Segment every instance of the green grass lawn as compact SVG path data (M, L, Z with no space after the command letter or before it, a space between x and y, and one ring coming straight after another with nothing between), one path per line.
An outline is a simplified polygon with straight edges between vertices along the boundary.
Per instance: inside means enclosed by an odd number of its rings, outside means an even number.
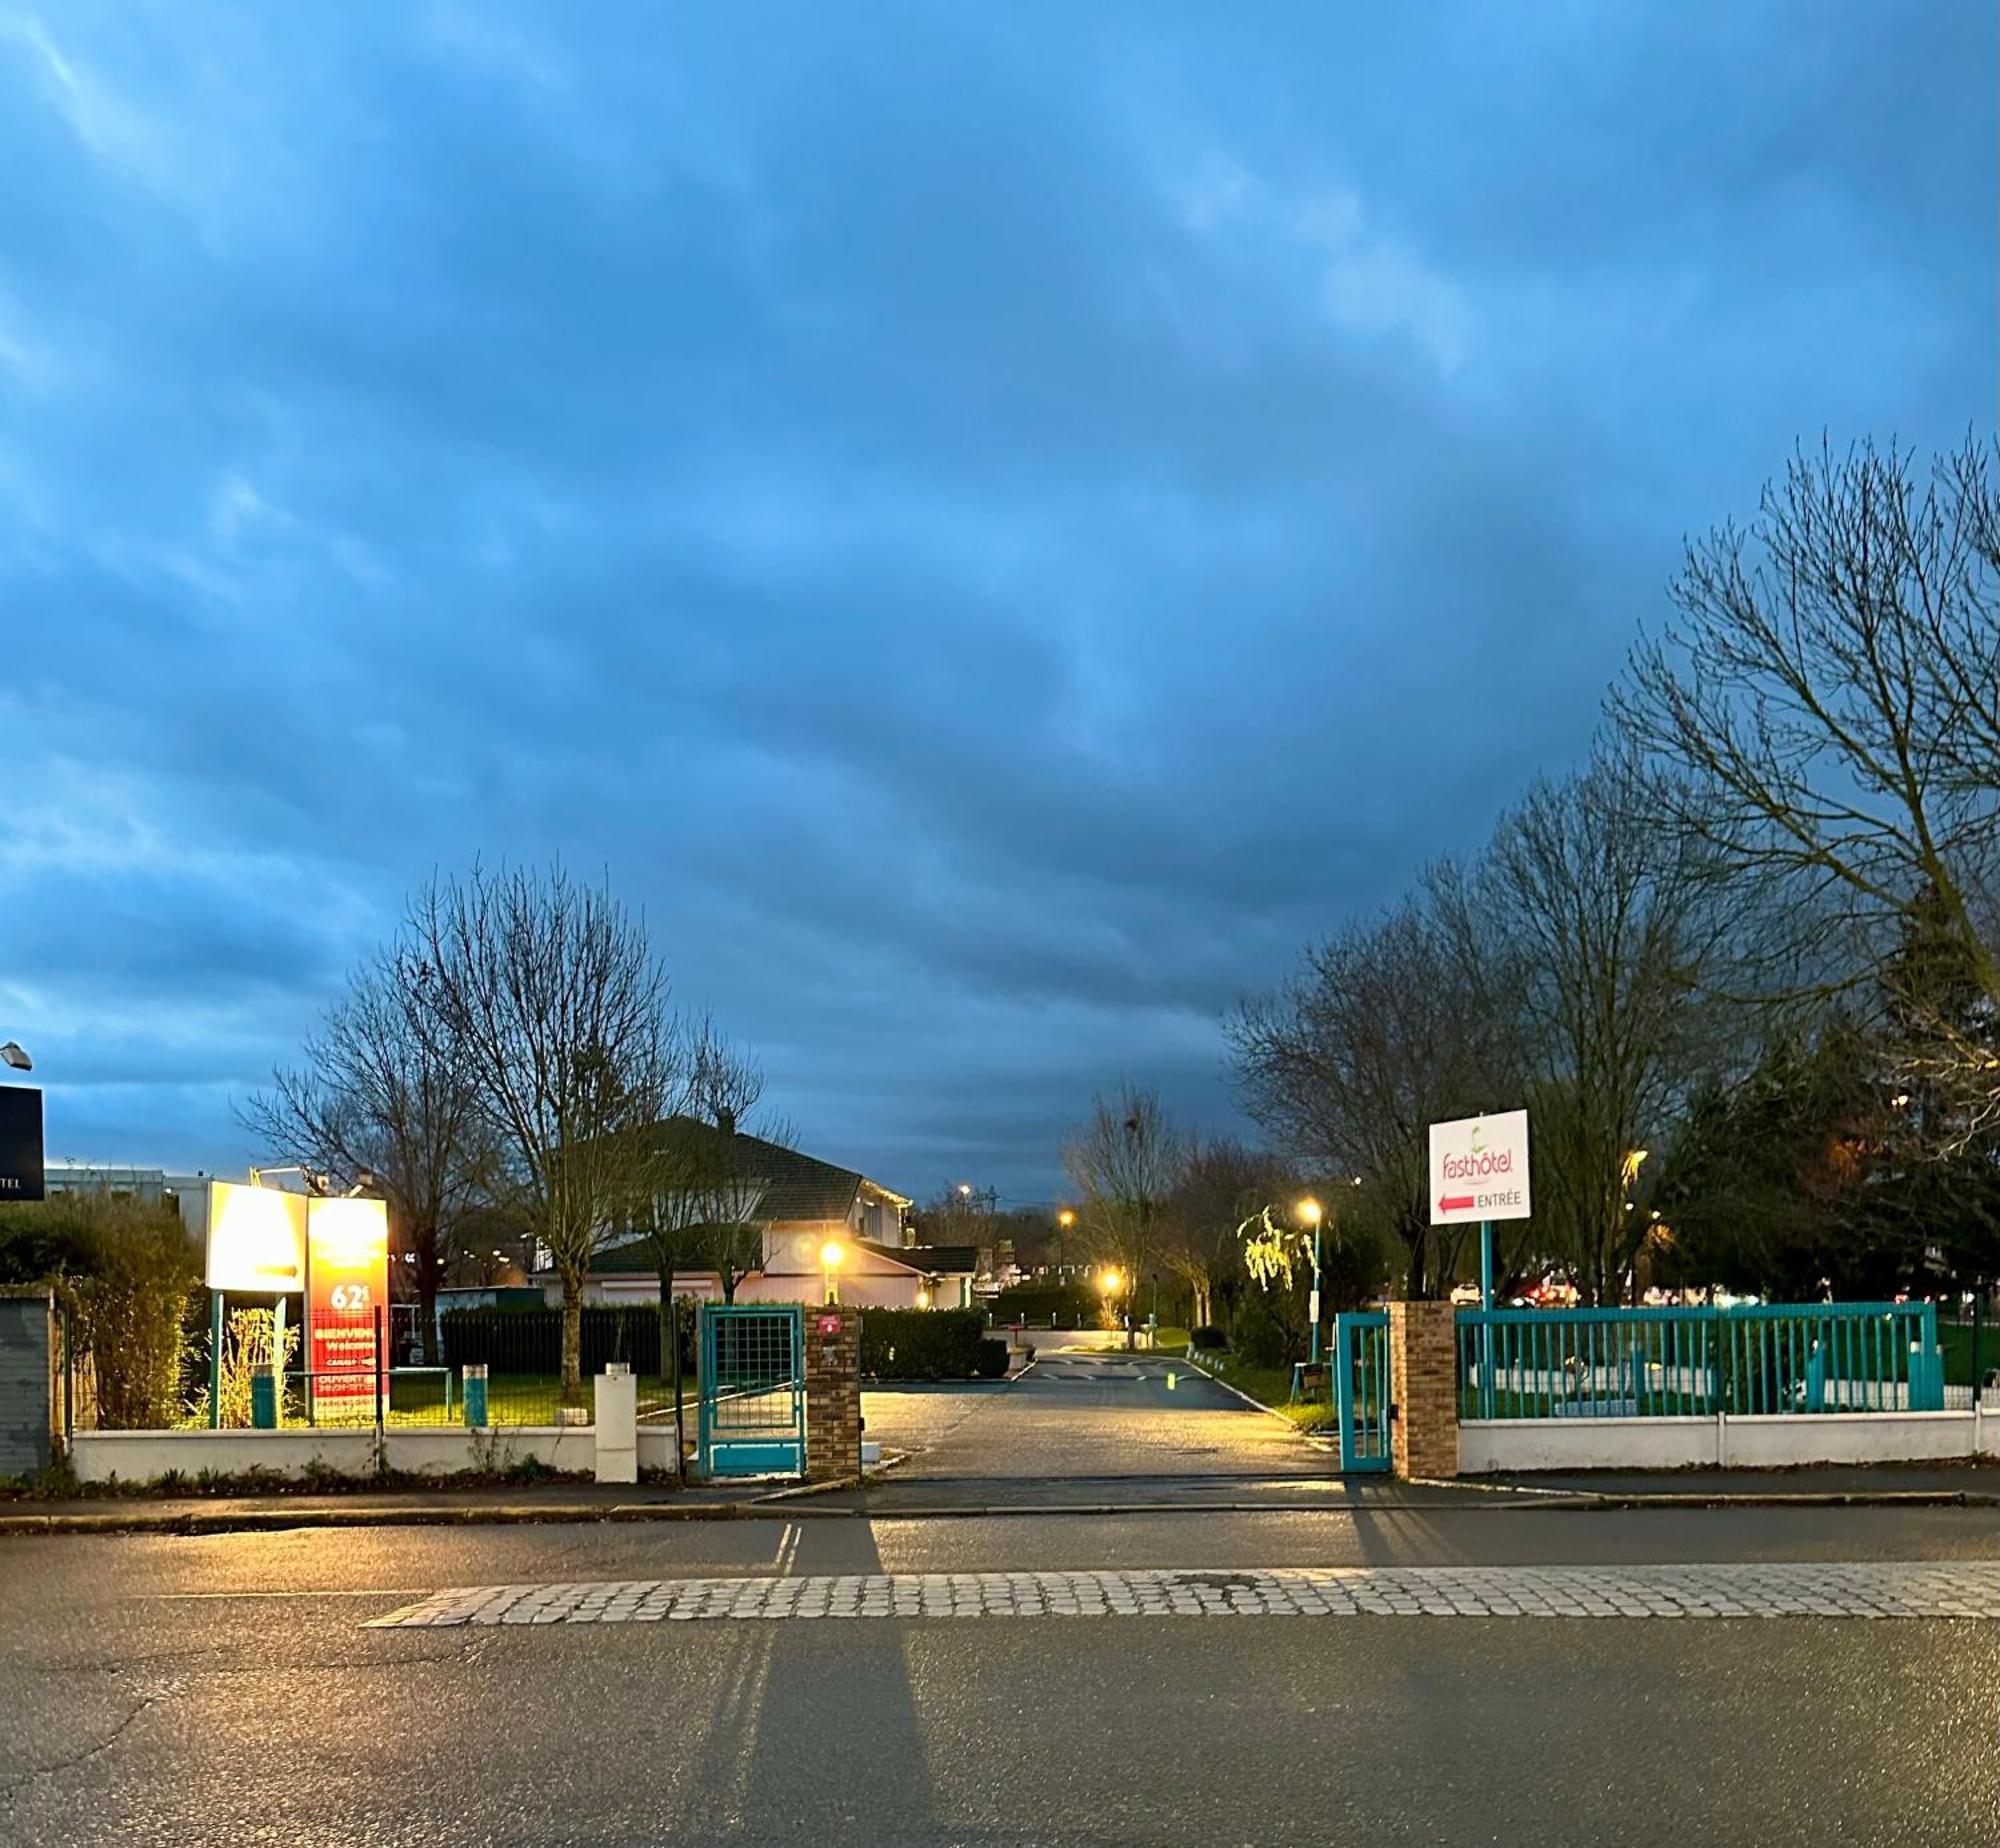
M1939 1345L1943 1353L1946 1383L1964 1386L1974 1382L1973 1328L1970 1321L1952 1322L1940 1320L1938 1327ZM2000 1365L2000 1329L1991 1321L1985 1321L1980 1328L1979 1363L1982 1371L1989 1372Z
M487 1422L492 1425L554 1425L563 1401L559 1375L493 1374L487 1384ZM445 1407L445 1380L440 1373L391 1376L390 1404L385 1408L385 1423L390 1429L463 1424L463 1395L454 1379L448 1418ZM639 1418L672 1412L671 1383L658 1376L639 1376L637 1394ZM321 1404L316 1421L320 1426L374 1422L373 1399ZM287 1392L284 1423L301 1426L307 1422L302 1394L294 1387ZM682 1403L692 1409L697 1396L693 1380L682 1381ZM592 1388L586 1379L578 1403L587 1408L592 1404Z
M1197 1356L1198 1362L1239 1391L1288 1418L1305 1431L1332 1429L1338 1422L1334 1406L1328 1401L1292 1402L1292 1372L1289 1366L1260 1368L1243 1365L1224 1353L1210 1351Z

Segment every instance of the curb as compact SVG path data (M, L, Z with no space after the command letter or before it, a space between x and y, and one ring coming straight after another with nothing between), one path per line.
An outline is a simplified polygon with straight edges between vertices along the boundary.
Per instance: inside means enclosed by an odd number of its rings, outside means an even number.
M907 1506L898 1508L802 1505L773 1498L735 1503L421 1505L399 1508L266 1509L163 1514L140 1510L0 1516L0 1538L10 1535L197 1535L306 1529L819 1519L889 1521L1206 1514L1313 1515L1389 1512L1445 1513L1624 1512L1675 1509L1913 1507L2000 1508L2000 1494L1944 1490L1584 1495L1562 1494L1457 1504L1399 1499L1275 1503L1260 1501L1043 1503Z

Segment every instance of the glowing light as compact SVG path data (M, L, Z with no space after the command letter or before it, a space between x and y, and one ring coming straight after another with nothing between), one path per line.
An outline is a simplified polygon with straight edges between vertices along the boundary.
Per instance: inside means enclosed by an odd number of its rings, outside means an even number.
M838 1269L845 1261L846 1253L844 1248L838 1241L829 1241L822 1247L820 1255L823 1268L830 1271Z
M209 1289L271 1295L301 1292L305 1283L307 1198L302 1194L218 1181L210 1184L206 1279Z
M1318 1226L1323 1216L1323 1210L1316 1198L1308 1196L1298 1202L1296 1210L1298 1217L1309 1226Z
M1123 1281L1120 1271L1115 1266L1107 1269L1100 1275L1099 1284L1100 1291L1108 1296L1117 1294Z

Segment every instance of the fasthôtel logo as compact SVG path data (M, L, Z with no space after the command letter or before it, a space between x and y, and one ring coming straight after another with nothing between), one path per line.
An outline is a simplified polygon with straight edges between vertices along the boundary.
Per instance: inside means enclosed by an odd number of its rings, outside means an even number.
M1492 1176L1511 1175L1513 1150L1479 1150L1463 1155L1446 1154L1442 1164L1444 1180L1470 1180Z

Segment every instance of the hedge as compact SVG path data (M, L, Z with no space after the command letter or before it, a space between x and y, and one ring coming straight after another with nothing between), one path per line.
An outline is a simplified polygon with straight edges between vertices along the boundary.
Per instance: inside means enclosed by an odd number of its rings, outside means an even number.
M486 1364L494 1374L557 1374L561 1372L562 1311L551 1307L517 1309L484 1307L447 1311L440 1317L443 1365ZM581 1312L581 1363L584 1376L596 1375L609 1362L626 1362L640 1376L660 1376L662 1347L659 1309L652 1304L585 1308ZM694 1365L691 1319L683 1339L682 1367L691 1375Z
M981 1350L989 1345L1001 1349L1001 1372L1005 1366L1005 1344L986 1342L986 1317L980 1310L865 1309L861 1321L860 1362L862 1376L888 1380L971 1379L993 1364Z
M992 1317L997 1326L1017 1323L1048 1324L1065 1327L1094 1327L1100 1325L1104 1303L1097 1293L1081 1285L1025 1285L1001 1291L992 1303Z

